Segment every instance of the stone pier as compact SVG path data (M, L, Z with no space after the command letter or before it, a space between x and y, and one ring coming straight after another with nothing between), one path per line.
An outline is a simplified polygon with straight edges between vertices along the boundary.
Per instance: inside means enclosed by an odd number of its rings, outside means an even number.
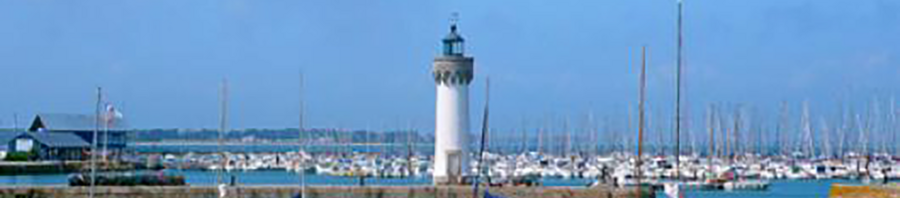
M471 186L369 186L365 187L353 186L311 186L306 188L306 198L337 198L356 197L369 198L472 198L473 194ZM614 188L606 186L588 187L491 187L489 191L493 194L511 198L537 197L554 198L617 198L636 197L635 188ZM212 186L142 186L140 187L97 187L96 198L219 198L219 190ZM0 198L14 198L25 197L32 198L75 197L87 197L89 191L88 187L49 186L43 187L19 187L1 186L0 191ZM226 197L241 198L288 198L297 197L301 190L300 186L244 186L240 187L228 187ZM644 191L643 197L655 197L652 191ZM484 193L479 193L478 197L482 197Z

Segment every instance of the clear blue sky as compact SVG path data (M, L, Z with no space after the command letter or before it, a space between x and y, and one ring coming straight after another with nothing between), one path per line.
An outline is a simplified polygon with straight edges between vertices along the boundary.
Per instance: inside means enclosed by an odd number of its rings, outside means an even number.
M473 130L479 122L485 75L492 78L492 126L503 129L520 127L522 120L552 120L567 116L574 120L590 112L600 116L624 116L637 99L637 67L640 45L650 46L650 107L655 117L670 119L673 99L676 0L601 1L543 0L487 1L341 0L268 1L218 0L117 1L113 0L63 1L49 0L0 1L0 126L11 126L12 113L20 113L22 121L37 113L93 113L94 87L104 86L108 100L119 106L134 128L217 127L219 82L226 77L231 83L231 128L264 127L268 128L297 127L298 77L301 69L306 77L307 126L383 129L410 126L430 131L433 127L434 87L430 72L431 60L439 51L439 40L448 32L448 17L454 12L460 12L460 30L467 40L467 52L476 58L476 78L472 96ZM797 0L785 1L731 0L687 0L685 9L686 99L692 116L697 120L709 102L740 103L759 109L760 116L773 118L781 101L789 101L796 112L801 101L809 99L814 115L831 116L841 101L861 106L876 99L884 103L900 89L900 0Z

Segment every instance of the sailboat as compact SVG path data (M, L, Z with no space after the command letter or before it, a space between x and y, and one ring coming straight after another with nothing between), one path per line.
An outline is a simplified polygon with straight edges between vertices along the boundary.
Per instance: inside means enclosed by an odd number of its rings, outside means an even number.
M220 108L220 124L219 128L217 145L217 149L220 155L221 165L222 169L217 169L217 188L219 193L219 197L223 198L227 196L227 184L223 180L223 171L227 170L230 166L229 162L229 158L222 152L223 140L223 136L225 132L226 128L227 116L227 79L222 81L221 89Z
M301 190L297 197L301 198L305 198L306 189L305 176L306 172L304 160L305 148L307 142L304 142L305 138L304 133L304 102L303 85L304 77L302 71L299 76L299 105L298 112L299 110L298 122L298 137L299 149L297 153L297 157L298 161L297 164L297 169L299 172Z
M486 143L485 141L489 132L488 128L489 108L490 79L488 77L486 80L485 95L485 105L483 114L483 118L481 132L480 150L478 154L478 165L473 184L473 192L472 197L478 197L478 190L481 184L480 179L484 171L483 168L485 167L484 163ZM484 193L484 197L501 197L489 193L490 179L488 178L488 184L485 189Z

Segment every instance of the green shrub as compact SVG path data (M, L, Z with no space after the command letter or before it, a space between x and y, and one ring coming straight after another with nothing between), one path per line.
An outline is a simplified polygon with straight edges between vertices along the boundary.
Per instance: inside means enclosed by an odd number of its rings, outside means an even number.
M32 152L8 152L4 160L7 161L28 161L32 158L33 154Z

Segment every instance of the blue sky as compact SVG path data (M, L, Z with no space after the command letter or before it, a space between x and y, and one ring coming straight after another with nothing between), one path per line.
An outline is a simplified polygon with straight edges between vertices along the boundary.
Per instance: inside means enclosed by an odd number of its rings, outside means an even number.
M412 127L428 130L433 129L434 87L430 72L431 59L438 53L440 39L447 33L450 13L460 12L460 30L467 40L467 52L476 58L476 77L472 97L473 129L481 109L485 76L492 77L492 126L502 129L521 127L522 123L582 117L591 111L598 117L624 117L637 100L637 81L640 46L649 46L649 97L652 116L670 120L674 96L675 0L604 1L540 0L491 1L333 0L280 1L210 0L115 1L109 0L69 1L0 1L0 123L11 127L12 113L19 113L22 121L37 113L93 113L94 88L102 85L109 101L119 106L135 128L215 128L217 124L219 82L226 77L231 85L231 128L263 127L268 128L296 127L297 122L299 72L304 72L308 126L380 129ZM686 103L695 122L710 103L741 104L751 107L760 117L775 118L779 103L786 100L796 112L803 100L809 101L814 116L834 116L840 101L860 107L878 100L883 105L900 90L900 2L892 0L826 0L748 1L688 0L685 5Z

